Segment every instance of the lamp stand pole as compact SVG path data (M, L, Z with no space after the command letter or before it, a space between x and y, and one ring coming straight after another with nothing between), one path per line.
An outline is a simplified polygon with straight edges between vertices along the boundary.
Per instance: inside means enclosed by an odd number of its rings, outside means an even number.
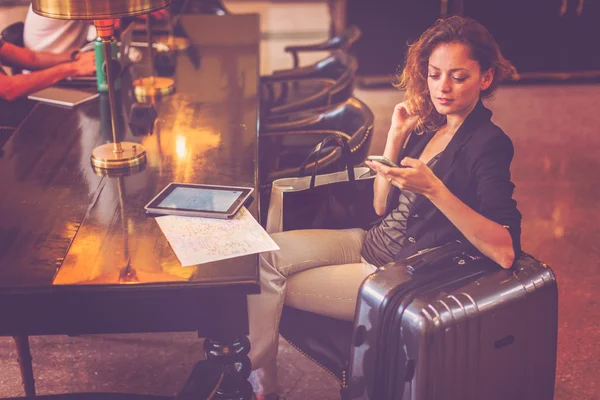
M129 168L137 166L145 162L146 155L144 147L138 143L126 142L120 142L117 137L117 120L116 97L114 85L114 77L111 41L114 33L114 23L112 19L96 20L94 22L103 46L108 90L109 104L111 119L112 136L113 142L96 147L92 152L91 161L94 167L106 169L120 168Z

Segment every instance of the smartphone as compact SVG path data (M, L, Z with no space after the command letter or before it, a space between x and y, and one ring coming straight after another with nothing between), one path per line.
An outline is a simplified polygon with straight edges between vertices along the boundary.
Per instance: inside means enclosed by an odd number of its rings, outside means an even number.
M367 159L369 161L376 161L381 163L389 167L398 168L400 167L384 156L380 156L372 155L373 156L368 156Z

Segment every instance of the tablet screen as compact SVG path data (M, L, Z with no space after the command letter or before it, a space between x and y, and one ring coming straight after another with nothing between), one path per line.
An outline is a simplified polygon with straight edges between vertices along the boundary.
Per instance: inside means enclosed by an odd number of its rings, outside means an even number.
M243 193L241 190L222 190L208 189L204 188L200 190L196 188L181 187L177 187L156 206L162 208L183 209L201 211L222 212L226 212Z
M147 213L154 214L209 217L220 218L232 218L242 205L246 204L254 188L242 187L177 183L173 182L168 185L153 199L145 207Z

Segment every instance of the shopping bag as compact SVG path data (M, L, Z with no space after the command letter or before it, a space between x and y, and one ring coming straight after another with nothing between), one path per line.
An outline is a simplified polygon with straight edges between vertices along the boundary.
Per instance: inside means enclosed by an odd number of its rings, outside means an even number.
M339 135L331 135L323 140L307 160L305 164L316 154L316 160L320 160L320 151L327 146L334 144L342 148L342 156L346 162L346 171L317 175L318 163L316 161L311 176L278 179L273 182L267 218L266 230L270 233L302 229L343 229L360 227L366 229L380 220L373 208L373 185L375 177L368 167L361 167L353 168L350 163L350 152L346 138Z

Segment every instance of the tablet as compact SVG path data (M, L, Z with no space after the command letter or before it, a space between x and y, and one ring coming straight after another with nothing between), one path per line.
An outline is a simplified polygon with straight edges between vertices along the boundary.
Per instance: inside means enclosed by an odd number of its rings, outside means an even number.
M253 188L196 184L171 183L164 189L145 206L146 212L150 214L190 216L195 217L221 218L222 219L232 218L236 213L246 202L253 191Z
M65 87L76 87L80 86L87 87L87 86L92 87L97 87L97 78L95 74L88 76L76 76L68 77L58 82L57 81L57 85Z
M79 88L80 89L51 86L31 94L27 97L30 99L57 105L69 107L74 107L82 103L93 99L99 96L99 94L96 88L91 88L89 89Z

